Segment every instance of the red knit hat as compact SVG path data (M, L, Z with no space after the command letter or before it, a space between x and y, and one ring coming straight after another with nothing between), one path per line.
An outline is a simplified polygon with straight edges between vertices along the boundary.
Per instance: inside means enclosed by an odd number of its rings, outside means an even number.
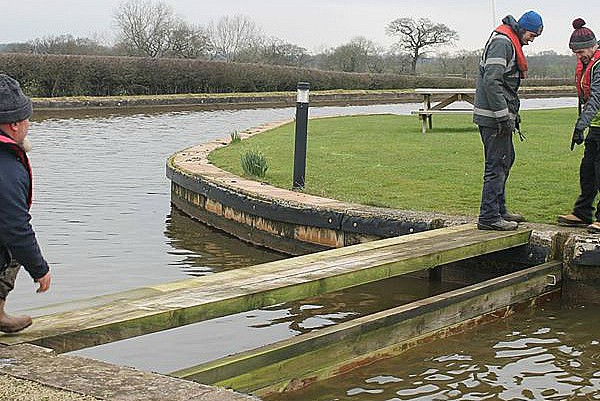
M598 43L594 34L592 30L584 26L586 22L582 18L578 18L573 21L572 25L575 29L570 38L569 48L574 51L592 47Z

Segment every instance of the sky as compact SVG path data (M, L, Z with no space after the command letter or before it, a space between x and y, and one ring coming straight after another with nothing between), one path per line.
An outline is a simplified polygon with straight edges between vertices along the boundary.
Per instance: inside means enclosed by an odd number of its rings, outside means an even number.
M298 1L283 0L162 0L171 6L176 14L188 22L204 26L226 15L245 15L257 24L267 36L273 36L303 47L312 52L317 52L349 42L354 37L363 36L386 48L395 41L384 33L386 25L394 19L403 17L428 18L434 22L444 24L458 32L460 39L454 46L442 49L448 51L463 49L472 50L482 48L493 26L499 24L504 15L511 14L517 18L524 12L533 9L542 15L545 27L543 34L527 47L526 53L535 53L547 50L553 50L562 54L569 54L568 42L572 30L571 21L580 16L588 22L587 26L597 33L600 40L600 2L589 0L572 3L561 0L526 1L520 0L305 0ZM91 37L114 38L115 28L112 16L123 0L0 0L0 4L4 3L2 21L0 25L0 43L23 42L39 37L66 34Z

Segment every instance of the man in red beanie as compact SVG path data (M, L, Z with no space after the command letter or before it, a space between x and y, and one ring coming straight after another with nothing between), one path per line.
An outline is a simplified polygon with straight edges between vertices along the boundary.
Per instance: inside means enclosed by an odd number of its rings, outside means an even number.
M589 232L600 233L600 205L594 210L593 204L598 193L600 182L600 72L599 64L600 54L598 43L592 30L586 27L584 19L578 18L573 23L574 30L571 36L569 46L577 57L576 80L580 104L584 106L577 120L572 137L571 150L573 150L575 145L584 143L584 130L590 127L585 142L584 154L580 166L580 195L576 201L571 214L559 215L557 219L560 225L571 226L587 226Z
M0 240L0 331L10 333L21 331L33 323L30 316L12 316L5 312L6 297L13 288L19 268L22 264L38 286L37 292L47 291L50 285L51 279L48 265L42 255L30 222L31 217L29 211L32 199L32 174L27 154L29 147L27 137L32 107L31 100L24 95L17 81L5 74L0 74Z
M515 156L512 135L519 122L520 101L517 93L522 79L526 77L528 66L522 47L530 43L543 32L543 24L541 16L534 11L528 11L517 20L509 15L502 20L503 24L494 31L486 44L480 63L476 89L473 121L479 126L480 134L484 147L485 165L478 228L486 230L515 230L518 226L518 222L524 221L524 217L515 213L511 213L507 210L505 196L505 187Z

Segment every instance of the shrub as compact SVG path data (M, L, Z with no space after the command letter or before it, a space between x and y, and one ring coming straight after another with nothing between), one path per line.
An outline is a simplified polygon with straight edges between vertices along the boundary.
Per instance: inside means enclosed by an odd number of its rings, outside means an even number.
M241 165L243 170L245 174L252 176L259 177L264 177L268 168L268 164L266 159L264 155L259 151L250 149L241 154Z

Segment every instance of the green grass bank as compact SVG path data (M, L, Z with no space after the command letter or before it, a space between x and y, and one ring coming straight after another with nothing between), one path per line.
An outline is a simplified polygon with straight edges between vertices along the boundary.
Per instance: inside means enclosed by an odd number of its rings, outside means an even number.
M477 128L466 115L448 116L433 116L433 128L424 135L420 133L420 122L416 116L373 115L316 119L309 122L305 193L369 205L419 211L433 211L451 214L473 216L478 215L483 173L483 149ZM515 136L516 161L507 184L507 203L510 209L525 214L529 221L553 223L557 214L569 212L579 192L578 176L583 147L579 145L573 152L569 149L571 134L578 111L572 108L549 110L524 111L522 128L527 138L522 142ZM209 157L211 162L227 171L243 176L240 160L241 154L248 149L259 150L266 157L269 167L262 181L284 188L291 188L293 167L294 123L281 127L214 151Z

